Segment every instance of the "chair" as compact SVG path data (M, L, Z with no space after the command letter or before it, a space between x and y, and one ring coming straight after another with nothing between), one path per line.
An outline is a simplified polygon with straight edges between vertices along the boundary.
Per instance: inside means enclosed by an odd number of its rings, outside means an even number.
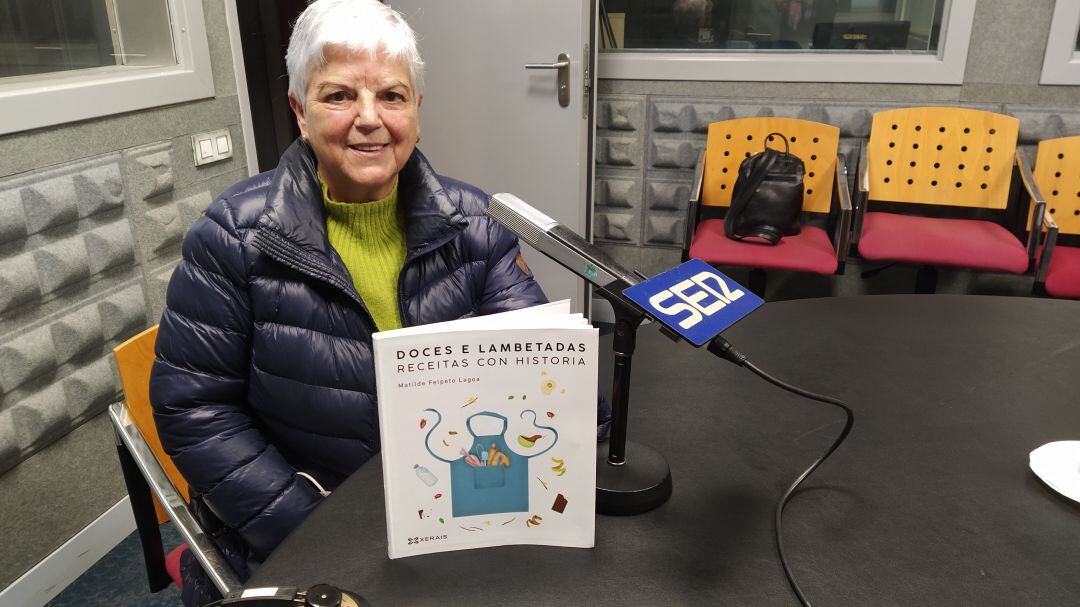
M936 289L937 266L1022 274L1032 270L1039 230L1029 230L1028 206L1041 218L1044 204L1029 169L1016 148L1019 121L1013 117L971 109L940 107L921 107L885 111L874 114L869 142L863 151L853 239L859 256L870 261L909 263L920 265L915 292L932 294Z
M682 261L695 257L711 264L752 268L748 288L763 297L766 284L765 271L770 269L813 273L827 275L842 273L847 255L852 212L845 160L838 153L839 129L834 126L797 119L768 117L737 119L712 123L709 127L706 148L699 158L689 202ZM762 150L767 136L775 131L789 139L792 153L800 157L805 165L803 209L804 225L799 235L785 237L775 246L729 239L725 236L722 217L731 203L732 191L741 161Z
M153 326L113 349L125 397L124 401L110 404L109 415L117 434L117 449L125 482L139 533L151 592L158 592L174 581L181 588L179 561L183 550L190 550L202 565L222 595L241 587L238 577L196 520L188 506L188 485L161 445L153 419L149 396L149 382L158 327ZM171 518L187 543L165 555L158 526Z
M1047 294L1055 297L1080 299L1080 169L1080 135L1041 141L1038 146L1036 164L1033 172L1036 183L1045 196L1047 209L1043 219L1043 229L1046 233L1041 252L1036 278L1037 282Z

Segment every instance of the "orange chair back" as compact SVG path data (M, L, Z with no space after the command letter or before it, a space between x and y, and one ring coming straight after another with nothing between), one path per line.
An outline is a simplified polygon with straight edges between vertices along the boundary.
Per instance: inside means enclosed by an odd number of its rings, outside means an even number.
M149 384L150 374L155 355L155 345L158 329L155 325L114 348L114 354L122 385L127 408L135 423L174 485L185 501L189 500L188 484L162 447L152 415L152 409L149 398ZM168 521L169 518L155 497L155 506L159 524Z
M1058 227L1060 233L1069 234L1080 234L1080 136L1072 136L1041 141L1038 146L1036 165L1033 171L1034 179L1046 201L1046 212L1051 215Z
M831 125L791 118L761 117L729 120L711 123L708 130L701 198L702 205L730 206L732 190L738 175L739 166L746 158L763 150L766 143L765 139L770 133L779 132L789 139L791 152L803 160L805 166L803 211L828 213L831 203L839 140L839 128ZM783 140L775 138L767 144L774 149L784 150Z
M1001 209L1007 206L1019 125L1018 119L1000 114L972 109L944 107L922 107L882 111L874 115L868 148L869 198L878 201Z

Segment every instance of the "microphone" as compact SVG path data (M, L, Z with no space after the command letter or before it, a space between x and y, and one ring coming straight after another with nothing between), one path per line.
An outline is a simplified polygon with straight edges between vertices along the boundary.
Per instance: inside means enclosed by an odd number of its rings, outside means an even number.
M794 386L771 375L758 367L719 334L723 330L758 307L764 301L720 280L701 260L692 260L652 278L640 281L610 257L578 235L510 193L492 195L487 213L530 245L597 287L597 292L613 304L616 314L612 433L606 465L597 468L597 511L606 514L639 514L663 504L670 496L672 488L670 470L662 455L648 447L626 441L626 421L628 414L630 363L635 346L634 333L645 317L658 321L663 332L675 339L683 338L695 346L708 342L707 350L714 355L749 370L769 383L794 394L842 409L846 416L845 426L827 450L791 484L778 500L774 512L774 531L777 549L786 578L801 604L809 607L809 603L795 579L787 560L783 540L783 512L794 492L843 442L853 426L854 413L843 401ZM628 466L627 452L635 453L635 466ZM681 325L673 319L681 313L689 313ZM682 298L673 305L661 304Z
M613 335L614 362L612 396L612 423L606 454L602 444L598 446L597 460L608 464L597 467L596 509L598 513L624 515L646 512L664 503L671 496L672 486L670 468L663 456L651 447L626 440L632 356L636 346L636 330L646 317L647 312L622 293L624 289L640 283L638 278L608 255L571 230L509 193L499 193L491 197L487 214L540 252L595 286L595 292L611 303L616 320Z
M643 311L623 294L623 290L640 282L634 273L624 268L613 258L571 230L510 193L499 193L491 196L487 214L514 233L522 240L577 275L594 285L602 296L614 305L621 305L639 314Z

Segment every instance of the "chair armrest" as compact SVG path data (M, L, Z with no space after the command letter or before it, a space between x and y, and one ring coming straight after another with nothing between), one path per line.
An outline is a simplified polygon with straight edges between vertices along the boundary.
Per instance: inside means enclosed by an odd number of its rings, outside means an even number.
M705 158L705 151L701 150L696 164L694 176L688 200L684 238L682 250L682 261L689 261L689 249L691 245L693 236L700 218L701 195Z
M1051 230L1056 234L1058 231L1058 226L1052 216L1048 213L1044 213L1042 222L1041 229L1045 229L1049 232Z
M1038 264L1035 271L1035 283L1045 283L1049 265L1055 247L1059 229L1056 223L1049 213L1044 213L1042 229L1046 229L1046 235ZM1041 228L1037 233L1041 234Z
M868 158L868 142L863 142L860 146L859 158L857 170L858 174L858 186L854 202L854 215L852 220L853 224L851 232L851 242L857 243L860 237L864 218L868 201L869 183L868 169L869 165Z
M203 530L179 492L175 488L132 418L123 402L117 402L109 406L109 417L121 442L131 455L154 494L184 538L193 554L198 560L222 595L242 588L241 584L235 572L220 552L210 536Z
M866 143L860 144L860 148L858 170L859 174L858 191L861 193L868 193L869 189L868 162L868 142L864 142Z
M1030 223L1027 227L1028 233L1027 246L1028 260L1035 260L1040 235L1044 220L1046 205L1045 199L1038 187L1028 164L1018 149L1014 155L1014 164L1019 174L1022 186L1028 197L1033 210Z
M838 154L835 170L833 194L834 203L838 203L839 211L839 220L835 222L833 241L838 261L842 263L846 259L849 252L853 212L853 208L847 176L848 172L845 158L842 154Z

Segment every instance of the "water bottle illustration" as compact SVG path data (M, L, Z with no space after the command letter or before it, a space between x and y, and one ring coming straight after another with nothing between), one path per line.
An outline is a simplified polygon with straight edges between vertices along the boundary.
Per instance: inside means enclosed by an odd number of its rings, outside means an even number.
M418 478L429 487L433 486L438 482L438 478L426 467L418 465L414 465L414 469Z

